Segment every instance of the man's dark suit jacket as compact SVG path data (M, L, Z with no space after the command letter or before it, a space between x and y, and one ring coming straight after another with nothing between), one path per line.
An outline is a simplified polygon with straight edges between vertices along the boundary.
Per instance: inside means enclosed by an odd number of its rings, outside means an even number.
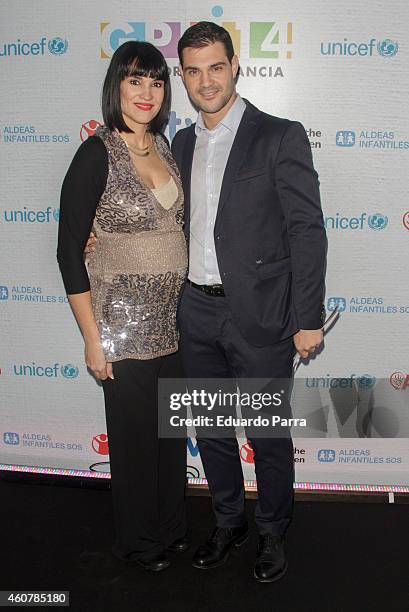
M318 176L313 167L311 149L305 130L300 123L268 115L246 101L246 107L229 156L223 179L214 231L216 253L220 275L232 317L242 334L250 344L260 347L275 343L292 335L300 329L320 329L322 325L322 310L327 242L320 202ZM172 142L172 151L181 173L185 197L185 233L189 241L191 184L191 169L196 138L195 124L177 133Z

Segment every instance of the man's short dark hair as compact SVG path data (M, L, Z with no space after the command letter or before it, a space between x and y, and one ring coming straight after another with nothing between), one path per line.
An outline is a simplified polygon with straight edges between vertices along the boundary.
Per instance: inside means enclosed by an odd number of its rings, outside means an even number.
M152 43L137 41L128 41L119 47L114 53L111 59L103 85L102 98L102 112L105 125L112 130L116 129L122 132L133 132L126 124L122 116L120 97L120 84L125 78L135 76L151 78L164 81L164 98L160 111L150 123L150 131L154 133L162 130L168 121L171 104L171 90L168 67L162 54Z
M188 47L195 48L202 48L214 43L220 42L224 45L227 57L230 63L234 55L234 50L231 37L228 31L224 28L212 22L202 21L188 28L181 37L178 44L178 54L181 66L183 66L182 55L184 49Z

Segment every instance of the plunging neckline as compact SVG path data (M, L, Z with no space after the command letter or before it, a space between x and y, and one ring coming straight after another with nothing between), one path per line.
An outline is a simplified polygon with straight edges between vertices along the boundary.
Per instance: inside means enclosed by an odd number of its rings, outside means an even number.
M160 186L155 188L150 188L152 192L156 192L164 190L167 186L168 187L171 182L173 178L169 173L169 178L167 182Z
M149 193L153 199L158 214L164 215L171 212L177 204L180 198L182 189L177 176L172 167L166 163L157 145L157 138L155 134L152 134L153 146L159 158L169 173L169 182L172 177L174 179L178 192L178 196L170 208L167 209L163 207L156 197L154 191L146 183L139 173L131 158L130 151L125 141L115 129L112 133L121 141L127 156L133 175Z

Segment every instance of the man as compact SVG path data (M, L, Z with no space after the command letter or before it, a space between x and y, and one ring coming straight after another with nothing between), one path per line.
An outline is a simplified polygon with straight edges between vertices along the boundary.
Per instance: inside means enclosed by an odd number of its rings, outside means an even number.
M172 151L181 171L185 196L185 229L189 247L189 271L178 314L183 362L187 378L271 378L290 379L295 351L306 359L323 341L322 318L326 240L320 203L318 177L313 167L309 142L301 124L265 114L236 94L235 82L239 67L230 36L224 28L210 22L201 22L186 30L179 42L178 49L183 82L193 104L199 111L197 123L177 133L172 144ZM280 578L287 568L282 539L291 520L293 500L293 449L290 437L274 438L250 438L255 455L258 495L255 518L260 537L254 573L259 582L271 582ZM208 540L194 553L193 566L205 569L218 566L225 562L232 547L239 546L247 539L248 531L244 510L244 484L236 437L210 438L198 437L198 445L212 497L217 526Z

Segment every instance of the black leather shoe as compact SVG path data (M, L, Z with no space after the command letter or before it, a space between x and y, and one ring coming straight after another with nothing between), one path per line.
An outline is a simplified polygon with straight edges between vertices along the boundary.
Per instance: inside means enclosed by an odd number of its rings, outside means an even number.
M170 561L165 553L160 553L152 558L148 560L140 559L137 560L137 563L145 569L150 571L157 572L164 570L170 566Z
M190 546L189 542L187 538L188 537L184 537L176 540L165 549L168 551L174 553L182 553L188 550Z
M254 576L258 582L273 582L280 579L286 573L288 565L286 559L284 551L284 545L283 538L279 536L274 536L270 534L259 535L259 539L256 562L254 569Z
M201 569L207 569L219 566L225 563L233 546L238 547L245 543L248 538L249 532L247 523L243 526L235 528L215 528L206 543L198 548L194 555L192 566Z

